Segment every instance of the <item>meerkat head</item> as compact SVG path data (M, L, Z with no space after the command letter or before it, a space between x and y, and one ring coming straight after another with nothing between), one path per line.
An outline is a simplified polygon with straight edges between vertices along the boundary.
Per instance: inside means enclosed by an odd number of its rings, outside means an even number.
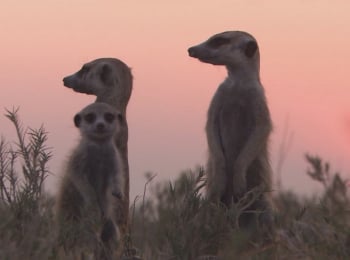
M114 108L107 104L103 103L93 103L82 109L79 113L75 115L74 119L74 123L77 128L79 128L81 133L83 137L88 137L88 139L98 141L103 141L107 140L112 139L115 134L119 130L119 126L123 118L121 114L116 112Z
M119 60L114 58L100 58L84 64L80 70L73 74L63 78L64 87L65 86L72 89L77 92L94 95L107 98L114 95L118 95L118 93L122 91L123 99L127 99L123 102L127 102L130 98L132 85L132 77L130 69L126 64ZM122 88L124 89L117 89Z
M215 65L224 65L235 68L244 64L259 64L259 52L257 43L253 36L245 32L239 31L229 31L221 33L217 34L211 37L206 41L198 45L189 48L188 51L190 57L196 58L205 63L209 63Z

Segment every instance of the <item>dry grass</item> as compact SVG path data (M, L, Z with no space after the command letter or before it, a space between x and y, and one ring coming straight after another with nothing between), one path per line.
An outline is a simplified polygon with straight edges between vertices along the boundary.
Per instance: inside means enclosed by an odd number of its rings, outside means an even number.
M202 169L182 173L176 182L156 183L153 176L148 173L143 196L135 200L132 206L131 230L126 242L125 259L138 259L136 255L146 260L247 259L350 259L350 204L346 182L336 173L331 172L329 164L314 156L306 155L310 167L307 173L311 179L320 183L324 189L323 195L311 198L301 198L294 193L285 191L274 195L274 201L278 210L276 217L276 234L274 238L264 242L254 240L237 226L237 220L246 204L238 204L230 209L208 202L203 195L204 190L205 176ZM23 129L18 119L17 110L7 111L6 115L14 125L18 136L18 142L8 144L3 137L0 143L0 253L1 259L60 259L58 252L59 243L54 225L52 208L54 200L42 192L45 179L49 173L47 163L51 157L50 149L46 147L47 134L44 129Z

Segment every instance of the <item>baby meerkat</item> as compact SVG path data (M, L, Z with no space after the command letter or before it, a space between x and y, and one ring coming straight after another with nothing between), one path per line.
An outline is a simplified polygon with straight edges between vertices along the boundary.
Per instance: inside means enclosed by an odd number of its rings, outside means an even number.
M90 223L95 223L100 234L100 238L109 254L115 250L120 238L119 230L116 222L117 220L118 211L115 207L115 200L123 199L124 195L124 180L122 160L115 144L114 138L120 129L120 122L123 118L114 108L107 104L103 103L93 103L86 107L74 117L74 124L80 131L81 135L81 139L78 145L73 151L69 158L60 190L57 209L59 219L62 223L69 222L79 223L83 219L88 219ZM84 226L83 228L89 229L93 229L93 227Z
M211 102L207 115L206 132L209 151L207 166L207 191L209 199L220 201L230 208L232 203L240 200L248 191L258 188L264 192L248 210L256 210L268 213L270 208L269 197L269 191L271 191L271 171L268 152L268 141L272 128L272 124L265 96L263 87L260 81L259 71L260 61L258 44L252 35L241 31L228 31L211 36L207 41L188 49L189 56L200 60L201 62L226 66L229 75L219 86Z

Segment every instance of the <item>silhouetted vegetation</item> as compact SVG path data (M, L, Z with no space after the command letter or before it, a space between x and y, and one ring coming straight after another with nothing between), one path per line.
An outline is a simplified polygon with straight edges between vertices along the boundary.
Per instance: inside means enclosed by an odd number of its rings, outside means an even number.
M178 179L173 182L156 183L154 174L146 174L144 194L136 198L131 208L131 220L130 233L127 238L124 259L166 260L227 259L350 259L350 205L347 182L337 173L333 173L329 164L317 156L305 155L309 167L306 173L323 187L323 191L320 195L306 198L289 191L274 192L273 200L277 210L275 235L264 241L255 240L240 229L237 220L250 200L254 199L254 190L246 198L229 209L209 202L204 197L205 173L202 168L182 173ZM2 137L0 143L0 259L59 259L58 250L57 233L55 227L53 209L54 199L42 191L45 180L49 173L47 164L51 157L51 150L46 146L47 134L43 127L37 129L23 128L18 118L17 110L6 111L6 116L14 125L18 141L10 144Z

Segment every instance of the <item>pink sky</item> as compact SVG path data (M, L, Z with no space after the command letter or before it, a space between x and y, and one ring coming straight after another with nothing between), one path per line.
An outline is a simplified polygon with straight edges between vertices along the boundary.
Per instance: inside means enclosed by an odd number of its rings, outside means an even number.
M204 1L155 1L119 1L75 0L47 1L43 0L21 1L2 0L0 4L0 28L1 32L0 57L1 109L20 105L20 116L26 126L38 127L43 123L49 132L49 145L53 147L54 156L50 165L55 176L50 178L48 188L54 191L64 160L78 138L78 133L72 122L73 115L83 107L95 99L90 96L75 93L62 86L62 78L80 68L83 63L101 57L118 57L132 67L134 78L134 89L128 109L128 119L130 131L129 150L129 160L131 171L131 193L133 197L143 192L144 172L151 171L158 174L157 180L174 179L180 171L204 164L206 160L206 142L204 130L207 109L211 98L226 72L224 68L201 63L188 57L187 48L204 40L213 34L227 30L244 30L254 35L259 42L261 55L261 78L265 87L274 123L274 131L271 137L271 164L275 167L286 120L294 137L290 151L282 170L284 187L293 189L299 192L314 191L317 186L311 182L305 174L307 166L303 158L305 152L319 155L330 162L333 170L341 172L344 177L350 177L350 108L349 101L350 93L348 80L350 64L350 1L345 0L273 1ZM12 126L5 117L0 116L0 133L10 141L14 138Z

